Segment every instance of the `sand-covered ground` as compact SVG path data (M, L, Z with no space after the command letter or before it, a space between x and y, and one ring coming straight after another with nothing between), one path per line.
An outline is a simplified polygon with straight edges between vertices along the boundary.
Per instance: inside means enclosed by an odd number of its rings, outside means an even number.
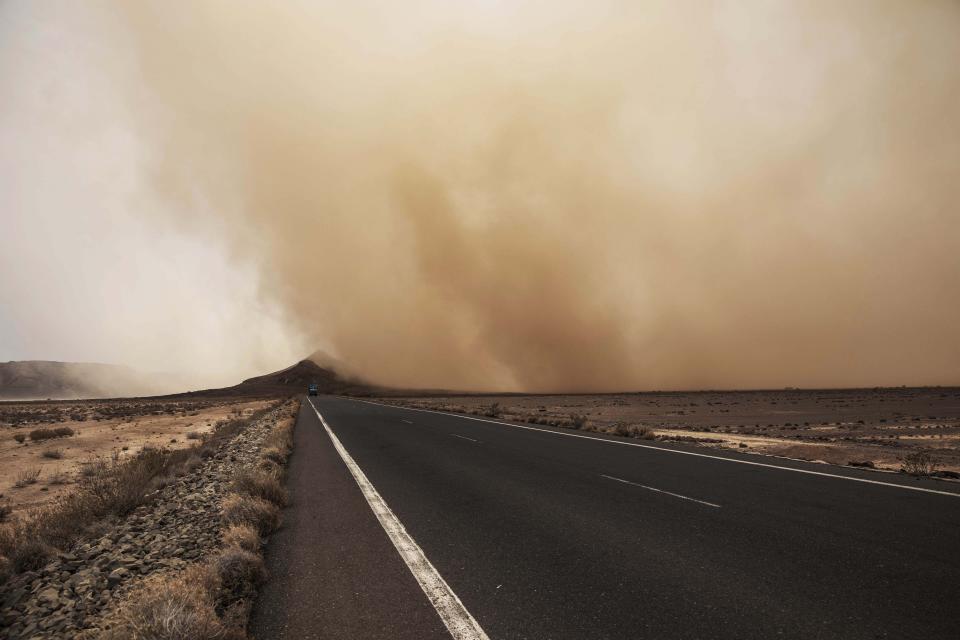
M272 400L226 399L133 399L41 402L0 402L0 504L18 510L40 505L72 486L85 465L98 458L111 455L130 456L146 446L177 448L188 446L201 434L211 430L216 422L233 416L246 415L269 404ZM30 436L36 429L70 428L74 435L37 440Z
M605 433L630 433L665 441L691 442L704 447L734 448L740 451L845 465L870 463L877 469L900 470L904 458L918 451L927 452L940 471L960 472L960 388L900 388L869 390L797 390L733 392L677 392L595 395L479 395L392 399L387 402L438 410L495 416L508 421L582 429Z

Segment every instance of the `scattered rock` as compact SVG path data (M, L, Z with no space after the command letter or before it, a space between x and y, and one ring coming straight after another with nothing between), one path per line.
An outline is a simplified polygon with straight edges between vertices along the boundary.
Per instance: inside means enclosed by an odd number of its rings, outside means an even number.
M94 539L83 540L38 571L19 574L0 587L0 640L87 637L96 630L108 628L109 606L145 577L159 571L177 570L215 550L220 542L220 503L239 470L256 464L264 438L276 423L276 409L247 427L219 448L215 456L157 492L153 501L138 508L106 534Z

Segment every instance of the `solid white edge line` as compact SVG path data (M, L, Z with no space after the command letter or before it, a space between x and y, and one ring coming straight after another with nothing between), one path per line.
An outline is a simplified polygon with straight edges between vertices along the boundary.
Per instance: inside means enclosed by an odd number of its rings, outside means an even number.
M469 416L432 410L400 406L341 396L336 396L345 399L385 407L438 414L458 418L541 432L555 435L586 439L604 443L636 447L662 452L705 458L735 463L845 480L890 487L920 492L943 495L960 498L960 493L951 492L854 477L803 469L799 469L757 462L661 447L617 440L612 440L573 433L568 433Z
M601 477L656 492L668 495L685 500L691 501L708 506L720 509L721 505L708 502L657 488L645 485L619 478L603 474L601 474Z
M307 398L338 453L357 483L376 517L452 636L456 640L489 640L487 635L435 568L353 459L329 426L315 405Z

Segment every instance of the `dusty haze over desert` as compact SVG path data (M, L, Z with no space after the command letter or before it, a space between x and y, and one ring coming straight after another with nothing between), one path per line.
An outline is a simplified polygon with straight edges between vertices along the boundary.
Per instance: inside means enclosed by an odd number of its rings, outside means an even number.
M186 386L216 385L282 367L320 347L372 382L409 387L550 391L958 384L960 380L960 37L960 4L953 1L746 2L382 2L191 3L191 12L169 2L12 2L0 3L0 359L108 362L181 375Z

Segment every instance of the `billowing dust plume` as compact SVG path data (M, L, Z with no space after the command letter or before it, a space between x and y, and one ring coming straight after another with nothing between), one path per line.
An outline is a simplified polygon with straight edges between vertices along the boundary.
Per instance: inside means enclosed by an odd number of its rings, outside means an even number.
M308 343L331 352L367 379L392 385L479 389L568 390L935 384L960 383L960 4L953 1L747 2L361 2L248 3L197 1L187 9L164 1L105 5L96 24L136 70L116 73L116 83L135 116L136 136L149 152L148 173L160 213L258 269L264 299L279 303Z

